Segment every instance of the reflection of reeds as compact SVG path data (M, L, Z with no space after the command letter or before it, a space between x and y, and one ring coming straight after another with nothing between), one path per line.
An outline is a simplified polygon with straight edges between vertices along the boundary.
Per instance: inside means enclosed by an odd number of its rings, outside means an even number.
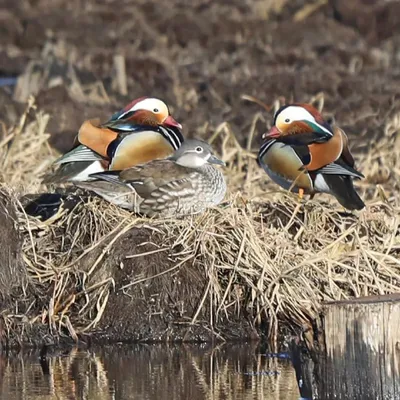
M4 368L0 388L1 398L9 398L11 393L18 393L18 398L25 399L76 399L109 399L109 383L107 378L107 374L99 357L84 351L80 351L73 349L67 356L63 355L53 356L46 361L48 364L48 370L45 374L37 354L21 354L16 357L4 358Z
M201 367L200 359L191 358L192 365L199 387L201 387L205 399L214 400L218 400L223 399L227 400L239 398L244 399L252 399L256 394L258 398L267 399L282 399L297 398L297 385L293 369L286 363L273 358L267 358L262 355L254 355L252 364L241 365L238 361L235 367L236 371L232 371L231 359L221 359L213 350L210 355L209 362L209 374L205 376L205 372ZM214 351L218 353L218 348Z
M43 294L44 304L30 304L30 322L46 322L53 333L68 332L73 337L96 326L106 309L110 290L115 289L128 293L151 281L166 282L179 270L193 263L206 281L203 292L194 294L199 298L198 307L191 316L184 316L184 323L204 325L218 334L218 323L231 316L239 316L245 310L252 315L255 323L265 320L269 321L270 334L276 336L278 321L284 319L300 326L317 316L321 301L398 291L400 287L399 265L400 237L398 226L400 167L398 130L399 118L395 114L386 124L386 134L370 153L358 156L358 165L368 178L358 186L370 207L358 217L344 214L335 201L328 197L320 196L300 207L294 198L271 184L256 163L251 140L255 135L255 121L245 150L241 147L227 123L222 124L210 139L228 164L226 171L230 191L225 204L198 217L181 220L150 220L139 218L98 199L79 205L70 214L61 210L49 220L43 222L25 215L20 208L20 227L24 237L23 255L34 288ZM39 177L51 160L45 128L48 117L38 112L33 122L27 123L25 113L17 127L9 132L0 149L0 158L3 162L3 179L19 192L41 190ZM112 270L102 268L106 255L113 251L119 240L133 227L146 229L163 235L163 243L154 243L154 248L174 262L171 267L154 275L141 272L122 288L116 287ZM188 278L188 287L182 288L182 293L192 293L191 282ZM313 98L323 106L323 94ZM378 177L378 171L387 171ZM34 108L32 101L27 109Z
M212 400L249 399L258 398L280 400L298 399L298 392L295 374L289 362L269 358L258 354L256 346L220 346L216 348L208 348L193 346L171 346L163 345L105 348L93 353L74 349L71 353L64 355L54 355L48 358L48 375L44 374L36 353L1 359L2 365L2 378L0 382L0 398L9 398L15 392L20 399L93 399L102 400L116 398L128 400L145 398L164 399L208 399Z
M108 366L108 374L110 379L126 379L126 386L119 385L121 389L115 393L125 399L143 398L146 394L149 398L200 399L249 399L253 398L276 399L298 399L298 391L294 372L289 362L280 362L261 356L250 346L232 346L224 345L214 348L191 346L147 346L145 352L141 346L136 346L131 350L126 351L122 354L123 349L117 351L111 360L106 349L103 353L105 362ZM119 361L114 364L113 359Z

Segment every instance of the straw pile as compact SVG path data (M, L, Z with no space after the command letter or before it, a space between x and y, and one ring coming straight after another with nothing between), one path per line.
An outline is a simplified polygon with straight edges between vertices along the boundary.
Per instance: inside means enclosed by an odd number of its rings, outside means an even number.
M143 325L151 305L154 314L163 314L173 300L181 305L182 311L174 314L175 323L191 327L199 325L221 338L227 338L222 325L233 319L250 321L251 326L267 326L269 335L276 338L280 321L292 327L308 325L318 314L322 301L374 294L392 293L400 290L400 230L399 226L400 138L400 113L387 118L382 139L365 154L356 154L358 167L367 177L358 187L369 207L357 215L346 213L333 199L321 195L300 205L296 197L282 191L269 180L255 162L256 148L252 149L252 138L261 133L254 130L262 116L256 114L246 149L239 145L227 124L221 125L210 140L228 165L226 173L230 190L225 203L201 216L179 220L151 220L138 217L96 198L80 203L71 211L62 209L48 220L43 221L26 215L18 199L25 193L43 193L46 189L40 185L40 176L49 166L56 156L47 143L46 123L49 117L35 110L32 99L18 126L8 130L0 146L0 158L4 185L15 200L22 239L22 254L30 282L18 304L19 310L12 309L2 315L10 328L22 319L29 325L47 326L52 334L67 334L74 339L99 327L107 312L110 298L140 299L140 306L134 303ZM158 293L164 293L156 308L146 295L157 281ZM144 263L141 268L129 263L140 260ZM28 124L27 113L35 116ZM157 269L150 267L154 256Z

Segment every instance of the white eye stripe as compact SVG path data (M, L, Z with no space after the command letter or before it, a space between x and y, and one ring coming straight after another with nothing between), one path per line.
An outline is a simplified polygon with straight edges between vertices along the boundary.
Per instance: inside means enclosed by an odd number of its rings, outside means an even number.
M320 124L316 122L316 126L317 124L320 128L321 129L325 132L332 136L333 136L333 133L331 131Z
M153 98L147 98L140 101L123 113L124 114L120 116L120 118L130 112L140 110L146 110L150 111L154 113L163 113L167 115L169 114L168 109L168 108L164 102L159 99Z
M285 121L287 118L290 121L303 120L307 120L311 122L316 123L315 119L310 112L303 108L304 107L295 106L291 106L286 108L278 115L278 119L281 121Z

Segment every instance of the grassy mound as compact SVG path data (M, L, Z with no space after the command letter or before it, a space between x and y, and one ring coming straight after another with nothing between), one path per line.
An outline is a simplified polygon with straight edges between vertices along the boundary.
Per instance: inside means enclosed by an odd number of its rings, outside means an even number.
M370 145L367 152L356 155L358 168L367 176L358 186L368 208L357 214L346 213L331 197L322 195L300 204L296 197L279 190L256 164L256 151L252 144L261 115L255 115L246 148L241 148L227 124L222 124L210 140L228 165L226 172L230 192L224 203L201 216L179 220L140 218L94 197L78 203L72 210L62 208L50 219L43 221L26 215L19 199L26 193L44 193L40 178L56 156L48 145L46 127L49 116L35 111L32 99L18 125L7 131L0 146L4 188L14 200L22 242L22 256L28 279L17 299L6 307L2 314L9 336L16 335L25 340L25 334L36 327L42 332L78 338L96 332L109 338L156 339L203 339L213 335L223 339L246 336L263 331L276 339L280 322L293 327L308 327L318 315L323 301L375 294L393 293L400 290L400 230L399 226L400 138L400 113L387 118L380 141Z

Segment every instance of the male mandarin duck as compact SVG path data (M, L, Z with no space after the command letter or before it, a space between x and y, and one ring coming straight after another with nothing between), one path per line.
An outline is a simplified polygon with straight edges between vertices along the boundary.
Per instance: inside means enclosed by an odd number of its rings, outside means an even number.
M181 133L182 126L172 117L166 104L158 98L141 97L133 101L122 110L112 116L110 120L102 124L94 120L85 121L82 125L76 138L74 148L54 162L60 166L56 172L45 177L44 183L80 182L89 179L90 174L107 170L120 170L158 158L165 158L178 149L184 140Z
M342 206L350 210L359 210L366 207L353 186L353 178L364 178L362 174L354 169L354 160L349 149L347 136L338 126L329 124L311 104L290 104L282 107L275 113L273 126L268 133L263 135L264 142L261 147L258 156L258 162L272 180L287 190L292 190L301 196L305 193L313 195L318 192L328 193L334 196Z
M160 216L164 217L189 215L202 213L209 207L219 204L224 198L226 191L226 183L222 172L213 165L225 165L225 163L214 155L209 144L200 140L190 139L185 141L179 149L171 156L165 159L155 160L120 171L107 171L91 175L95 181L80 182L79 186L93 191L108 201L121 207L149 216Z

